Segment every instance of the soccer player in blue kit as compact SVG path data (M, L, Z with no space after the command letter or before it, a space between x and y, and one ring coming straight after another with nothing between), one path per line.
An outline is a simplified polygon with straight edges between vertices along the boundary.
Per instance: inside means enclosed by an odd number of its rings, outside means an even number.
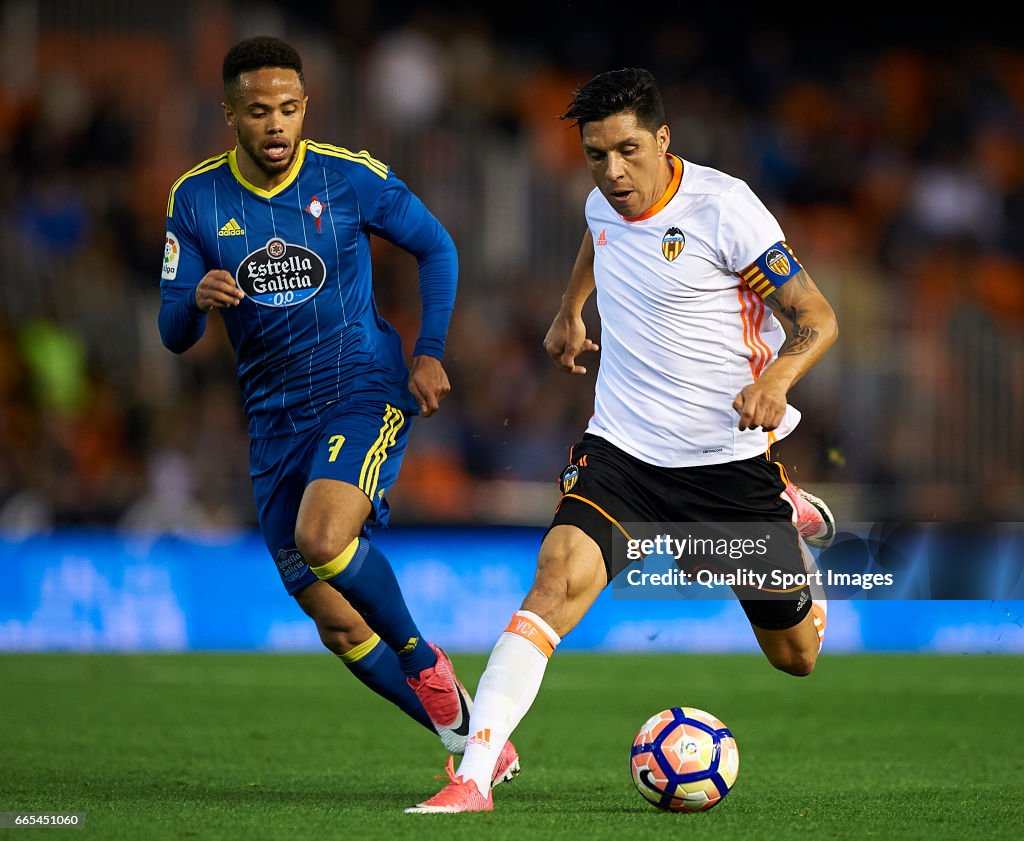
M168 201L159 326L163 342L172 352L183 353L203 335L208 312L219 309L238 360L237 368L251 440L250 467L260 528L287 591L316 623L321 639L361 681L440 737L447 751L461 754L466 746L471 701L444 651L422 639L387 559L369 540L367 526L385 527L388 519L387 491L397 479L413 414L430 417L451 387L441 362L457 284L457 253L449 234L399 178L369 154L300 138L307 103L300 55L280 38L256 37L235 45L223 59L224 117L237 136L236 148L198 164L173 183ZM378 314L372 293L370 234L384 238L417 257L423 315L411 367L407 367L399 334ZM495 785L519 773L518 756L509 742L494 774Z

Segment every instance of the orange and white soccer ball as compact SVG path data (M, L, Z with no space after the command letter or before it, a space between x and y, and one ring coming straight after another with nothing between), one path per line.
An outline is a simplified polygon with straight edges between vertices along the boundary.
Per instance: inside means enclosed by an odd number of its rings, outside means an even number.
M702 710L686 707L675 707L658 713L644 723L633 742L630 761L633 780L640 793L655 806L670 811L694 812L707 810L719 803L732 788L738 775L739 751L732 733L719 719Z

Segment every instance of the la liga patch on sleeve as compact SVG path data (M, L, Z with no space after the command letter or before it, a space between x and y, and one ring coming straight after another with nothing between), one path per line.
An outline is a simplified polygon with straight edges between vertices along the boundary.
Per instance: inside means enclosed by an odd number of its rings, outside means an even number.
M789 245L784 241L779 241L770 247L751 264L739 272L741 279L755 292L761 297L765 298L799 272L802 267Z
M167 280L174 280L176 276L180 255L180 246L176 237L172 232L166 231L164 255L163 260L162 279Z

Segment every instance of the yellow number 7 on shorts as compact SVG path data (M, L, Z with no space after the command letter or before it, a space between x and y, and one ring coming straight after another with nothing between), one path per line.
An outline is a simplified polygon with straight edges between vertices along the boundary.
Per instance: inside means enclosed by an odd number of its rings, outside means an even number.
M329 440L329 450L330 454L329 458L329 462L335 462L341 448L345 441L345 436L338 434L332 436Z

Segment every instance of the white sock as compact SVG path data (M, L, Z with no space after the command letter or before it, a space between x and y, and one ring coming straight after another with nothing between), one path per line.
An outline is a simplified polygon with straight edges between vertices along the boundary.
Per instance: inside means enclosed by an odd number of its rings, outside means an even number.
M490 788L492 775L500 753L506 741L532 705L539 690L549 658L560 639L543 619L532 612L520 610L516 612L492 651L485 671L479 682L469 723L470 736L456 775L475 781L480 792L486 795Z

